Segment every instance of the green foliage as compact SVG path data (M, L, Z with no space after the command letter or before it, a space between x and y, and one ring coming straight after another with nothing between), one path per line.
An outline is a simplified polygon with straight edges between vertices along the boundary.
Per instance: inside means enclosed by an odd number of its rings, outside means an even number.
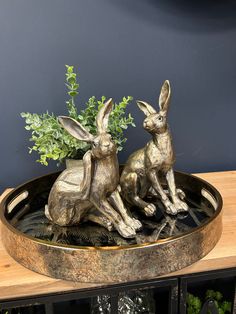
M225 301L223 301L223 295L218 291L211 290L207 290L205 296L205 300L209 299L213 299L218 310L219 314L222 314L231 313L231 309L232 305L231 302ZM200 298L189 293L188 292L187 299L187 313L190 314L199 314L201 310L203 303Z
M189 293L188 292L187 299L187 313L190 314L199 314L202 306L202 302L201 302L200 298L197 297Z
M30 140L34 143L29 149L29 154L36 150L40 157L37 161L44 165L48 166L48 160L52 159L61 162L67 158L81 158L90 147L88 143L77 140L65 131L59 123L57 117L53 114L46 113L40 114L26 112L20 114L24 118L26 124L25 129L32 132ZM77 75L74 71L74 67L66 65L66 82L67 92L70 98L66 103L68 112L68 116L78 121L89 130L89 133L96 134L96 116L98 111L104 104L107 99L104 95L99 101L94 96L90 98L85 105L85 109L78 112L75 103L75 98L78 94L79 85L77 81ZM122 101L117 104L115 103L109 119L109 131L113 139L117 145L118 151L122 150L123 145L127 140L124 136L123 132L130 125L135 126L132 115L125 116L125 109L132 99L132 96L127 97L123 97Z

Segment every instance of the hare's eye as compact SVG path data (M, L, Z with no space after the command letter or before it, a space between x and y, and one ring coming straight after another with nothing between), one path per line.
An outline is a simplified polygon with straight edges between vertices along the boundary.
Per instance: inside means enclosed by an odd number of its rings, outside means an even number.
M158 118L159 121L162 121L163 119L162 115L161 117L160 115Z

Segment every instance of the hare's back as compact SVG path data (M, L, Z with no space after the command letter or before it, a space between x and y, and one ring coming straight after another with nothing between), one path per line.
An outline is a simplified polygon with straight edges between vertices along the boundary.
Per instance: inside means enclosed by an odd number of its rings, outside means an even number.
M83 174L84 170L82 165L81 167L75 167L68 169L65 170L61 173L57 179L54 184L54 188L55 188L57 192L70 193L76 192L77 193L79 192L79 188L81 183L83 179Z
M138 173L143 170L144 170L144 165L145 153L143 148L138 150L129 156L127 163L125 167L126 169L128 168L130 173L130 171Z

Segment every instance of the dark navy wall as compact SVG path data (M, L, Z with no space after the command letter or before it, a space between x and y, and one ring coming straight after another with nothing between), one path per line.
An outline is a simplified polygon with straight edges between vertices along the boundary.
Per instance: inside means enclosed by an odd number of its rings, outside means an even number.
M38 112L52 111L58 114L65 114L64 64L70 64L79 67L81 88L78 104L82 105L92 94L98 97L102 95L112 96L117 102L123 95L131 95L136 99L142 99L155 104L163 79L171 80L173 94L169 119L174 138L177 156L176 169L190 172L228 170L236 168L235 120L236 116L236 2L227 0L71 0L1 0L0 5L0 126L1 142L0 189L18 184L28 179L54 170L56 166L52 164L47 168L35 163L36 155L29 155L27 151L29 134L24 129L24 122L19 115L22 111ZM119 155L122 163L132 151L145 144L149 137L142 129L143 114L133 102L128 109L133 113L137 125L137 129L130 129L127 135L129 139L124 151Z

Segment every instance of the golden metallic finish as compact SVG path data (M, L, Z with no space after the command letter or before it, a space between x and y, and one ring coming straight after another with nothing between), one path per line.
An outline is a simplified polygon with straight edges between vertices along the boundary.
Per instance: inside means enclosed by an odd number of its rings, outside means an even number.
M98 134L95 136L91 134L77 121L68 117L59 117L59 120L63 127L76 139L88 142L92 144L92 148L83 156L83 165L64 170L54 184L49 195L48 204L45 208L45 214L49 220L61 226L68 226L77 224L89 220L97 223L105 227L109 230L116 229L123 237L127 238L134 237L136 233L142 226L138 220L131 217L123 203L119 191L119 168L116 145L112 140L111 135L107 132L109 116L112 110L112 99L109 99L103 107L99 111L96 119Z
M210 195L216 205L212 204L214 211L213 216L205 221L202 225L194 228L190 231L181 235L155 241L151 243L147 243L123 246L102 247L65 245L53 242L36 239L17 230L12 224L14 217L18 215L18 207L14 208L10 215L7 211L7 207L14 197L23 191L29 191L29 204L35 197L35 187L43 191L47 182L52 184L52 179L51 175L45 176L31 181L17 188L4 198L1 204L2 238L3 243L6 249L11 256L25 267L45 275L58 278L83 282L112 283L138 280L149 279L178 270L195 262L207 254L213 248L220 238L222 230L222 200L219 194L211 185L196 177L185 174L177 173L176 178L177 184L183 186L184 190L189 186L191 190L197 197L201 197L202 191ZM20 210L24 209L23 205Z
M128 159L121 176L120 183L122 191L122 196L129 204L134 205L141 209L147 216L151 216L155 214L156 209L155 205L144 200L150 191L151 188L160 198L166 209L166 213L175 215L183 211L188 211L188 205L180 198L185 194L180 190L176 189L173 167L174 161L175 161L171 135L167 123L167 114L169 107L171 92L169 81L165 81L161 89L159 100L159 113L149 104L143 101L137 101L138 106L144 113L146 117L143 123L143 128L152 135L152 139L147 143L145 147L133 153ZM161 182L161 175L167 183L168 189L167 194L163 189Z

